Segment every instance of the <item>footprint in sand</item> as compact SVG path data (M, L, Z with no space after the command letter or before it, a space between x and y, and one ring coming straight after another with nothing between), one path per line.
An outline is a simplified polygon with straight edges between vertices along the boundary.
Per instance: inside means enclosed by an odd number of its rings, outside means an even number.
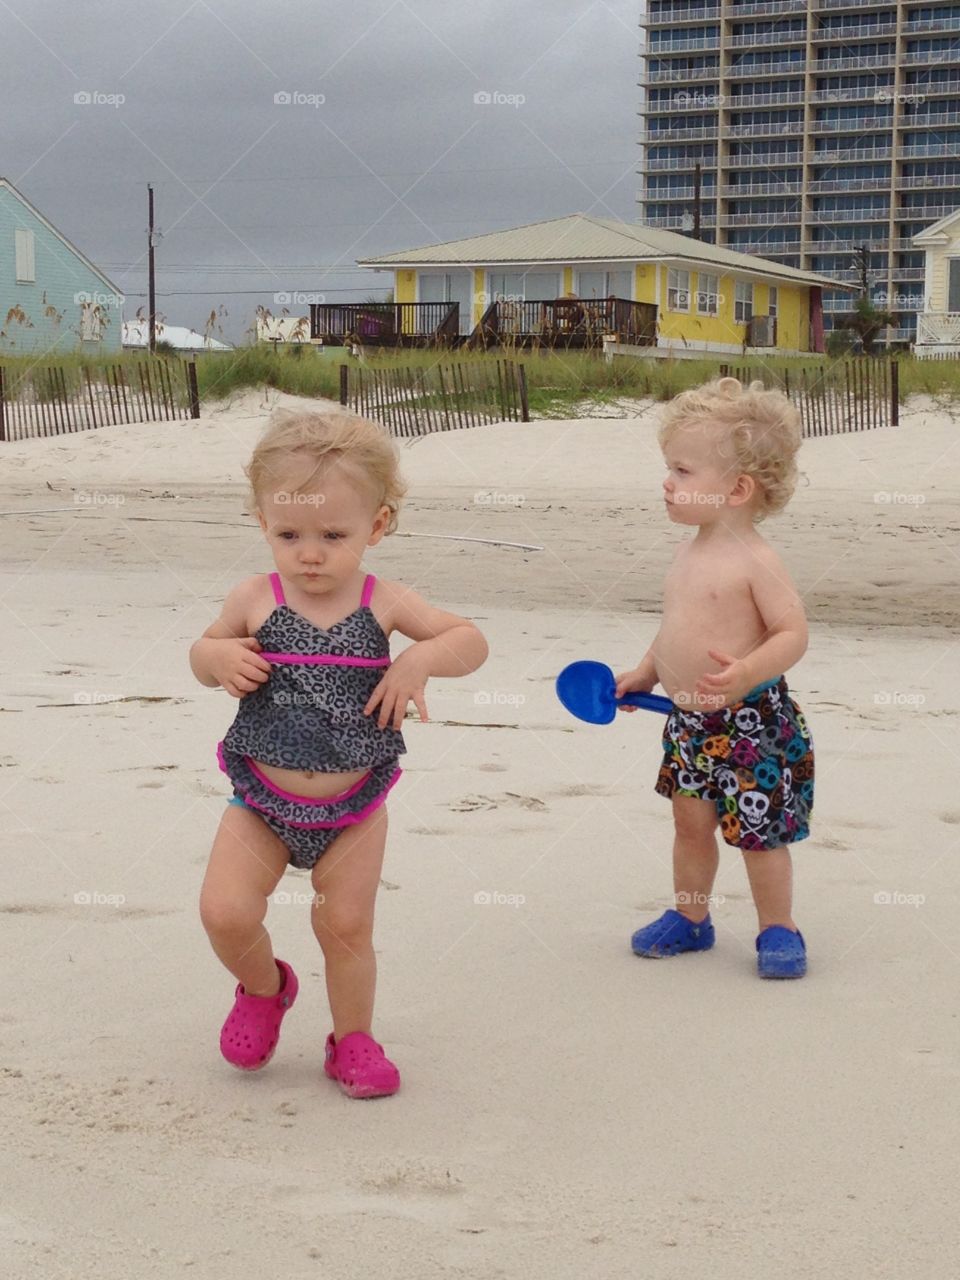
M940 820L945 823L951 825L960 824L960 810L952 810L938 815Z
M517 793L506 792L498 797L479 795L469 795L449 805L449 809L454 812L469 812L481 810L494 810L502 807L516 807L539 812L547 811L547 804L538 798Z

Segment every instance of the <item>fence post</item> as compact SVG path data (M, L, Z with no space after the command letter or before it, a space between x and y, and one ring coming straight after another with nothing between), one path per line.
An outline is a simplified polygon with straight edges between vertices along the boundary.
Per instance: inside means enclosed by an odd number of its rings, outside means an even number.
M4 372L2 367L0 367L0 441L7 440L5 422L5 401Z
M518 363L516 367L517 371L520 400L521 414L521 421L525 423L530 421L529 413L528 394L525 367L523 364Z
M347 406L349 399L349 366L345 364L341 364L339 370L339 398L341 406Z
M190 402L190 417L197 420L200 416L200 404L197 375L196 361L195 359L188 362L187 367L187 372Z
M721 364L719 367L719 377L729 377L729 364Z
M890 403L891 415L891 425L899 426L899 367L897 359L893 358L890 364L890 387L891 399ZM0 389L0 414L2 414L2 389ZM2 417L0 417L0 438L2 438Z

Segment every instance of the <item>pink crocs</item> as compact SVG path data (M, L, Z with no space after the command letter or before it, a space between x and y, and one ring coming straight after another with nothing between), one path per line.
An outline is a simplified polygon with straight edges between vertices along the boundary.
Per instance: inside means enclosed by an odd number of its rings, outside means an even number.
M327 1037L324 1068L325 1075L338 1082L342 1090L351 1097L358 1099L392 1095L400 1088L400 1075L395 1065L387 1059L381 1046L364 1032L352 1032L336 1042L332 1033Z
M252 1071L260 1069L270 1061L277 1046L280 1028L284 1015L297 999L298 981L292 967L280 960L276 960L282 980L279 992L273 996L254 996L246 994L241 983L237 985L234 1005L223 1026L220 1039L221 1053L227 1061L241 1070Z

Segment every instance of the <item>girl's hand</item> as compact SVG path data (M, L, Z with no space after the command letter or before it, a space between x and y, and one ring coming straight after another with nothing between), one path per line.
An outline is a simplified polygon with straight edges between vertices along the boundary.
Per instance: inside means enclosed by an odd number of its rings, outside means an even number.
M391 724L395 730L400 730L409 701L413 701L419 713L421 721L426 722L428 717L424 694L426 681L431 673L429 662L419 643L415 643L402 652L391 665L372 693L364 709L364 715L370 715L379 704L378 726L382 729Z
M701 676L695 687L695 692L706 700L710 706L721 707L740 700L752 687L745 662L718 651L708 650L708 656L716 662L720 663L723 668L720 672Z
M655 674L652 678L639 667L615 677L615 696L618 700L628 693L639 692L650 692L657 682ZM635 706L619 706L618 711L631 713L640 709Z
M230 695L239 698L251 692L268 680L271 668L268 662L260 656L261 644L253 637L223 639L207 639L211 647L209 662L210 672Z

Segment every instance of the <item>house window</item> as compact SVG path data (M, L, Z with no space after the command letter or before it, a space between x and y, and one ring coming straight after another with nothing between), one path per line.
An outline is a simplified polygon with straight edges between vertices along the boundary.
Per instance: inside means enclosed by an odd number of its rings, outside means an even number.
M753 284L748 282L737 282L735 289L735 312L734 317L735 323L748 323L753 317Z
M690 282L689 271L670 268L668 274L667 307L669 311L689 312L689 296Z
M80 332L81 340L85 342L100 341L102 336L101 319L101 313L98 305L85 301L81 306L81 313Z
M577 278L577 292L580 299L599 300L614 297L628 300L632 299L632 271L579 271Z
M35 266L35 243L33 230L17 228L15 232L15 266L17 283L31 283L36 281Z
M769 286L768 311L768 315L775 318L778 314L778 288L774 286Z
M718 315L718 276L701 272L698 276L698 288L696 298L697 313L704 315Z
M951 313L960 313L960 258L953 258L948 260L948 289L947 310Z

